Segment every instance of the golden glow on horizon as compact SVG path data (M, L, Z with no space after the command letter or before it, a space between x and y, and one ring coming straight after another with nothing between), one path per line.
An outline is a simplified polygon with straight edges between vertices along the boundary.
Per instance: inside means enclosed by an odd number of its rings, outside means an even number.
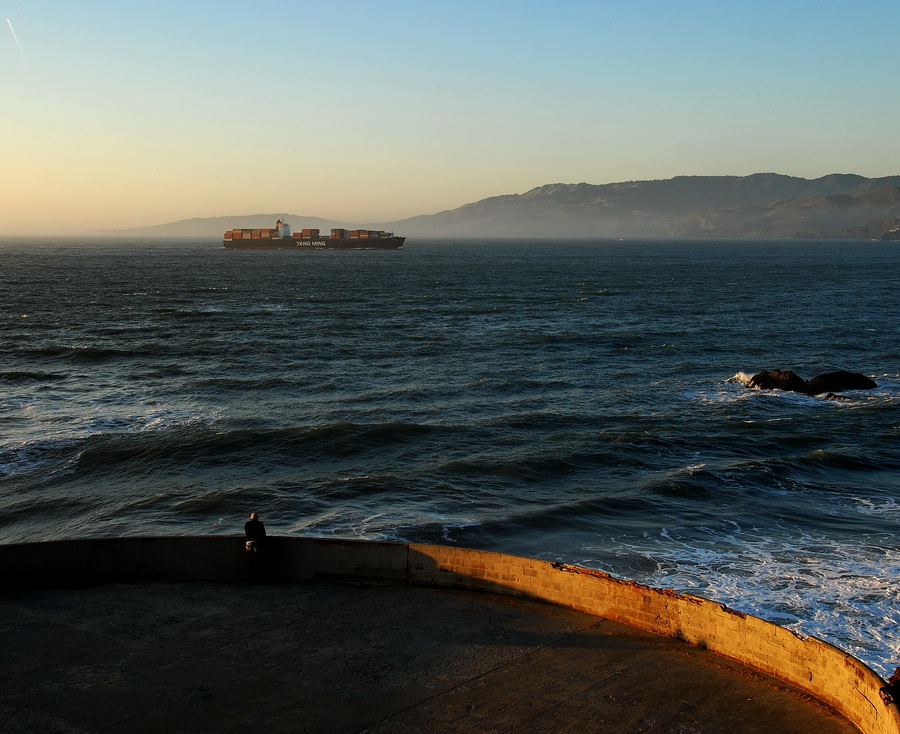
M813 16L790 7L744 9L727 3L693 10L653 0L632 3L575 1L558 6L524 0L515 13L501 4L409 7L394 0L379 4L378 13L361 0L277 8L223 0L212 15L189 6L82 4L45 0L38 7L14 0L8 9L9 31L0 41L0 96L5 101L0 123L0 234L80 232L161 224L180 219L282 211L362 225L439 212L492 196L519 193L549 183L603 183L693 175L744 175L767 171L811 178L837 172L873 177L897 174L895 122L900 100L884 92L894 84L889 46L869 43L868 29L900 20L900 5L819 7ZM345 30L348 18L365 19L364 43ZM304 44L286 42L303 33Z

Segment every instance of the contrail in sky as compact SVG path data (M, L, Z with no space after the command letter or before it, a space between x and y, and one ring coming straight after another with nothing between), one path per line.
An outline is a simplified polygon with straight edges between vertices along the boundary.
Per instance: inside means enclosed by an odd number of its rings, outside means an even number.
M21 55L24 56L24 51L17 37L10 19L7 16L6 20L8 24L11 31L13 37L16 43L19 48Z

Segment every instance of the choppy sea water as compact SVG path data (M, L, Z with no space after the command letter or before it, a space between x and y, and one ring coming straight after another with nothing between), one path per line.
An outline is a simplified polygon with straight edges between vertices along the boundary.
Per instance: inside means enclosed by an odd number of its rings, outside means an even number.
M399 252L227 252L218 241L4 240L0 247L0 542L131 534L238 533L248 512L258 510L271 533L448 543L581 564L653 585L704 596L836 644L886 674L900 663L897 602L900 589L900 318L897 311L900 246L873 242L693 242L411 241ZM840 369L867 373L879 387L838 401L748 390L740 377L767 368L792 369L805 377Z

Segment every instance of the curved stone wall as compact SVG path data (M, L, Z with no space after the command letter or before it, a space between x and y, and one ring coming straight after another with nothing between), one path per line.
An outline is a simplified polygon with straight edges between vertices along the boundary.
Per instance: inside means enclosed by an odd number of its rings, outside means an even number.
M885 682L861 661L818 639L801 637L786 629L703 598L656 589L579 567L504 554L442 546L325 539L272 537L260 559L262 572L273 582L322 580L458 588L538 599L618 621L646 631L683 639L797 686L839 711L865 734L900 734L898 707L880 695ZM190 580L239 581L248 578L248 562L242 538L234 536L101 538L0 546L0 583L4 588L85 586L113 582L185 581Z

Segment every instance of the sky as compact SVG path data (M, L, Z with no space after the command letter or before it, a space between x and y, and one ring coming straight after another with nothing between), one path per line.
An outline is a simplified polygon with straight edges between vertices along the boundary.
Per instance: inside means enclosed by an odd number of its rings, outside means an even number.
M899 104L896 45L900 24L898 0L713 0L254 0L0 0L0 235L76 233L100 229L138 227L195 217L287 212L365 225L450 209L491 196L524 192L542 184L663 179L678 175L747 175L763 171L812 178L838 172L874 177L900 174Z

